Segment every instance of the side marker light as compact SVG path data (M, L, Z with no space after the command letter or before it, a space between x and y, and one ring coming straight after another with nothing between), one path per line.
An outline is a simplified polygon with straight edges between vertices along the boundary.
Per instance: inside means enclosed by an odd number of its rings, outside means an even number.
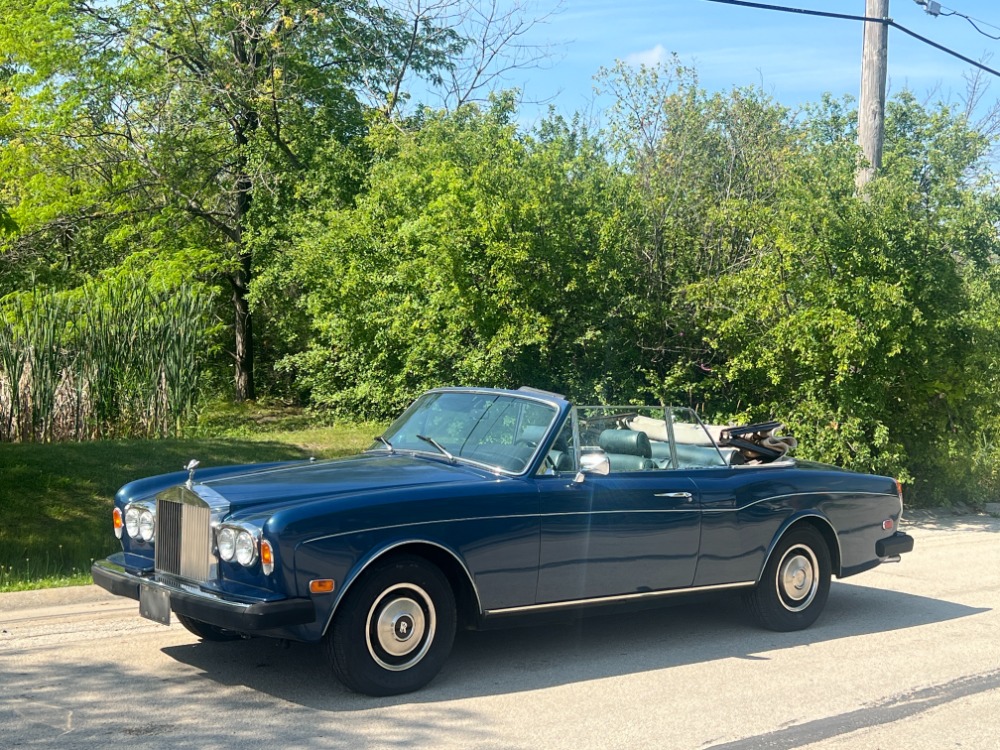
M311 593L316 594L330 593L334 591L335 585L335 581L331 579L315 579L309 582L309 589Z

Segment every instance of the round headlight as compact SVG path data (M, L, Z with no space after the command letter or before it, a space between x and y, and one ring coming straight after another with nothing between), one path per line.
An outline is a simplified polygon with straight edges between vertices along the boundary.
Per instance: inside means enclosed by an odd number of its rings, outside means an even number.
M235 549L235 555L237 560L241 565L246 566L252 565L256 557L256 544L251 534L246 531L239 531L236 536Z
M124 520L125 525L128 535L132 538L137 538L139 534L139 522L140 512L138 508L131 506L126 509Z
M236 542L236 534L235 530L229 527L224 527L218 532L217 543L219 555L222 560L228 562L232 560L235 554Z
M141 511L138 522L138 527L139 535L143 541L149 542L153 539L155 527L153 514L149 509Z

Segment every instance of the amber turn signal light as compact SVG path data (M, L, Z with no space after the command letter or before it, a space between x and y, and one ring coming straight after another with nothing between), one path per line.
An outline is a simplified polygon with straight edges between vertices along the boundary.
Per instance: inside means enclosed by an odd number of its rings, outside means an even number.
M266 540L262 540L260 543L260 557L263 574L270 575L274 569L274 560L273 551L270 542Z
M329 593L333 592L335 585L334 579L315 579L309 582L309 589L311 593L316 594Z
M120 539L122 537L123 521L121 510L116 507L113 510L113 527L116 537Z

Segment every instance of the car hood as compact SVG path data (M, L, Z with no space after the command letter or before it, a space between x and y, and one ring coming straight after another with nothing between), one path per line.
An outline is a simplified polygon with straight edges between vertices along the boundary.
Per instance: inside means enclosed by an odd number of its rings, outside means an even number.
M462 482L496 480L497 475L462 464L451 464L441 460L411 455L374 453L348 458L289 465L263 470L250 470L245 473L205 481L203 485L224 498L233 511L264 504L286 504L355 493Z

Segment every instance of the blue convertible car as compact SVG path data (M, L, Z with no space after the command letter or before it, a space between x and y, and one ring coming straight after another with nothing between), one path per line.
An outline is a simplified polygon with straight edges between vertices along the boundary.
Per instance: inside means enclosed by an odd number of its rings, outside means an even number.
M654 407L575 407L559 395L540 391L449 388L424 393L360 456L334 460L202 469L134 481L117 492L112 520L123 550L92 566L94 581L112 593L138 599L140 615L169 625L172 612L185 627L204 640L224 640L252 635L323 643L337 677L350 688L371 695L397 694L421 688L437 674L449 654L457 628L509 623L526 614L656 602L692 593L741 590L756 621L780 632L804 628L815 622L826 602L832 575L849 577L912 550L913 539L897 529L903 504L898 482L787 457L790 438L775 437L777 422L733 429L705 426L689 409Z

